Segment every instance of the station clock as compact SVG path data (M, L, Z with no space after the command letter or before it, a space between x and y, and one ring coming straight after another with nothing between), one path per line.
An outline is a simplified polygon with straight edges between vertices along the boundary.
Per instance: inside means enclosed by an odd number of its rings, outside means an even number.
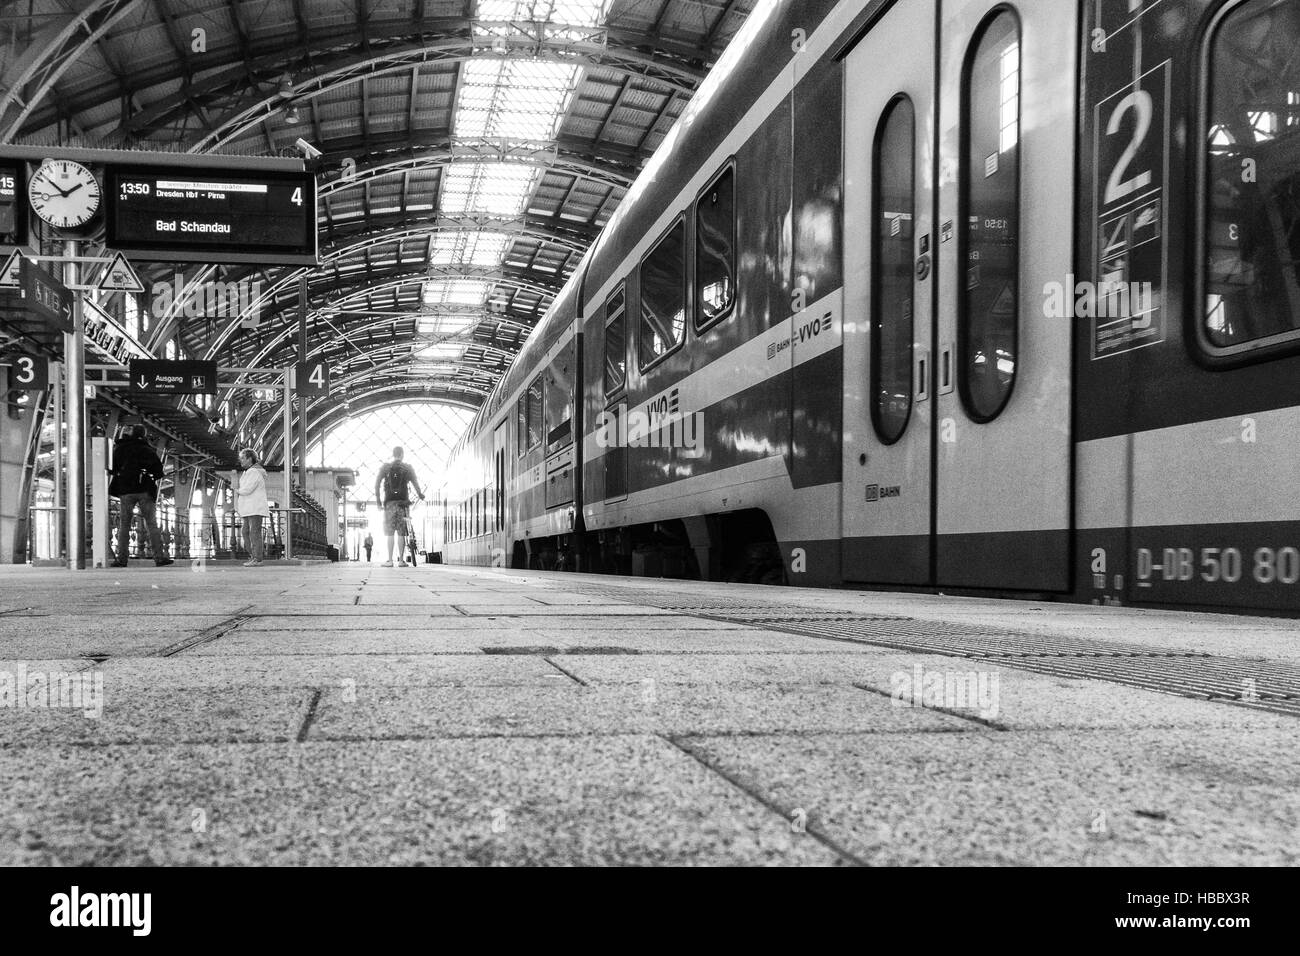
M82 164L68 160L47 160L35 171L28 184L28 197L33 211L41 220L59 229L78 229L90 222L99 210L101 202L101 189L93 173Z

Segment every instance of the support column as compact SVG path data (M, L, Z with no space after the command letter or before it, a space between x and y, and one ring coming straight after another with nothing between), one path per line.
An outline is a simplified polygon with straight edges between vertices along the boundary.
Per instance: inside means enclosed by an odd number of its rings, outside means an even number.
M93 437L91 441L92 450L91 465L91 473L93 477L91 500L92 529L92 566L96 568L106 568L110 563L110 537L112 533L110 526L109 503L107 472L109 465L109 439L105 437Z
M291 537L292 480L292 398L291 383L294 369L286 368L283 372L283 455L282 453L284 494L283 506L283 527L284 556L287 560L292 557Z
M73 332L64 334L65 361L67 445L67 508L66 517L68 569L85 569L85 446L86 438L85 415L84 322L83 293L73 291ZM70 239L64 243L64 251L69 260L64 266L64 282L70 289L79 284L79 267L75 260L79 253L79 242Z
M307 485L307 400L299 391L298 400L298 451L299 486L305 489ZM307 305L308 281L305 272L299 279L298 342L299 361L305 363L308 358L307 329Z

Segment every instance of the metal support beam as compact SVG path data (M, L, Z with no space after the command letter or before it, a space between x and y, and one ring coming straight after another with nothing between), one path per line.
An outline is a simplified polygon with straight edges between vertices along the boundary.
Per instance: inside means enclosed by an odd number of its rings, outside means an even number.
M85 423L84 316L83 293L74 293L73 332L64 334L64 344L66 364L67 424L66 444L68 449L67 534L68 568L80 570L85 568L85 448L86 434ZM79 266L75 259L64 264L63 282L70 286L79 284ZM70 239L65 245L65 254L75 258L79 253L79 242ZM63 439L56 436L56 443Z
M298 320L298 360L305 363L308 359L307 314L307 302L308 282L306 274L299 277L298 293L299 297ZM299 484L305 489L307 484L306 399L301 392L301 383L299 383L298 402L299 428L299 450L298 454L299 474Z
M292 472L291 443L286 440L282 457L283 489L284 499L282 503L284 518L284 556L287 560L292 557L291 533L292 485ZM291 435L292 425L292 403L291 384L293 369L287 368L282 371L283 397L283 411L282 434L286 436Z

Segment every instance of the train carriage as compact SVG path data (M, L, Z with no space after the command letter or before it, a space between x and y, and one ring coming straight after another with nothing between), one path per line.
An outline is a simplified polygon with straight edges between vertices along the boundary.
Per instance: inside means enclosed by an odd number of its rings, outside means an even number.
M1296 470L1300 404L1300 5L1286 0L857 0L782 2L757 7L458 446L448 475L443 551L449 561L800 584L957 590L1080 600L1293 611L1300 607L1300 505Z

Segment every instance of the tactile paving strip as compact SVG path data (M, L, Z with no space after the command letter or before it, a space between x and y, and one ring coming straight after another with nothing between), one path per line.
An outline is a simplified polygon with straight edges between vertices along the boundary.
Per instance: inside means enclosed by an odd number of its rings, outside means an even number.
M695 603L656 601L645 590L610 587L580 589L624 601L734 623L739 623L807 636L849 641L915 652L926 652L994 662L1011 668L1060 677L1100 680L1198 699L1226 702L1300 718L1300 667L1281 662L1221 656L1194 651L1153 649L1147 645L1016 631L995 627L906 617L858 615L793 605L747 603L712 600Z

